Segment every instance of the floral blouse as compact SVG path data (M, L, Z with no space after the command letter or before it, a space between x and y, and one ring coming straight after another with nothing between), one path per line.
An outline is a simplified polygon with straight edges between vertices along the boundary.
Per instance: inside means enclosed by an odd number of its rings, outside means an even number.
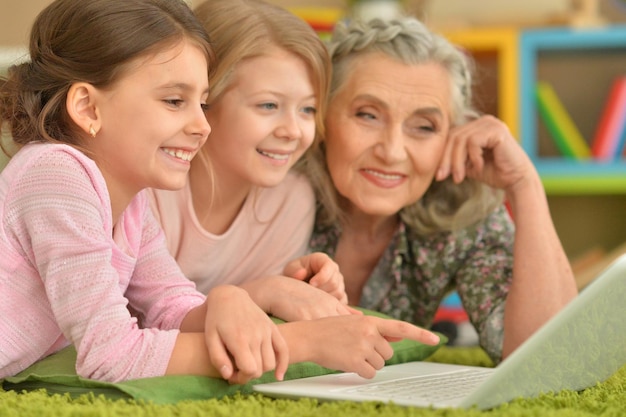
M442 300L451 290L456 289L472 324L476 328L481 346L496 363L500 361L502 351L504 306L512 279L514 225L505 207L501 206L481 222L457 232L444 232L427 236L420 235L401 222L388 247L364 286L360 302L361 307L379 311L395 318L410 322L428 329ZM341 231L339 226L323 227L316 224L310 243L311 250L324 252L334 258Z

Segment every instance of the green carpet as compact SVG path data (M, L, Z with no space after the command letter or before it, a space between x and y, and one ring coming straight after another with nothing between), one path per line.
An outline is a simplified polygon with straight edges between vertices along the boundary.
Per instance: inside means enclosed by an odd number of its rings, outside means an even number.
M489 411L465 410L433 410L374 403L332 402L320 403L310 399L292 400L276 400L258 395L237 395L216 400L183 401L173 405L158 405L126 400L112 400L87 394L73 400L69 395L49 395L43 391L19 393L8 391L0 391L0 416L31 417L62 416L127 416L131 417L152 416L166 417L179 416L266 417L280 416L301 417L307 416L376 417L426 416L453 417L477 416L504 417L528 416L547 417L589 417L593 416L626 417L626 365L608 380L582 392L565 391L529 400L518 400ZM479 348L462 348L442 347L429 360L439 362L489 366L491 362Z

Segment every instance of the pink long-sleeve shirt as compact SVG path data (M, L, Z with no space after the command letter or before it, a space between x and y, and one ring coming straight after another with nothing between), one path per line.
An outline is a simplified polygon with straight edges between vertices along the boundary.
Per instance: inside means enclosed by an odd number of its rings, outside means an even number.
M32 144L26 146L13 157L0 176L0 378L16 374L40 359L70 344L74 345L78 353L76 367L78 374L84 377L109 381L164 375L183 318L191 309L203 303L205 298L183 274L166 248L162 232L151 212L143 191L133 199L116 224L112 224L110 200L105 181L95 163L82 153L66 145Z

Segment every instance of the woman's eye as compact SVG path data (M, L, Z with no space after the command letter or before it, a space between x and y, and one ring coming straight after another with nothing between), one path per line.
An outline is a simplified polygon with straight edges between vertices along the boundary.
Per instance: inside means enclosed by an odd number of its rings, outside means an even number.
M435 131L435 127L432 125L422 125L418 126L418 129L424 131L433 132Z
M356 115L358 118L369 119L373 120L377 118L372 114L367 112L361 111L360 111L356 113Z
M406 126L409 130L420 134L436 132L438 130L439 122L436 118L431 119L426 117L419 116L419 117L412 118L406 121Z
M412 136L419 137L428 137L432 136L432 134L437 132L437 125L432 123L416 123L408 127L407 133Z
M317 113L317 109L313 106L308 106L303 109L303 112L309 114L314 115Z
M205 103L203 103L202 102L201 107L204 112L207 112L209 109L209 104Z

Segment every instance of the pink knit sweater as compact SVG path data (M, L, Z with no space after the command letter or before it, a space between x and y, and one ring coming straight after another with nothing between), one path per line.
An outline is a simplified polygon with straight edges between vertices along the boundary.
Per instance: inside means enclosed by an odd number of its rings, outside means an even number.
M134 198L114 228L106 183L95 163L80 152L66 145L30 144L15 155L0 176L0 350L0 378L18 373L38 360L70 344L74 344L78 353L76 367L78 374L84 377L109 381L164 375L182 319L205 299L183 275L166 248L161 230L152 215L143 192Z

